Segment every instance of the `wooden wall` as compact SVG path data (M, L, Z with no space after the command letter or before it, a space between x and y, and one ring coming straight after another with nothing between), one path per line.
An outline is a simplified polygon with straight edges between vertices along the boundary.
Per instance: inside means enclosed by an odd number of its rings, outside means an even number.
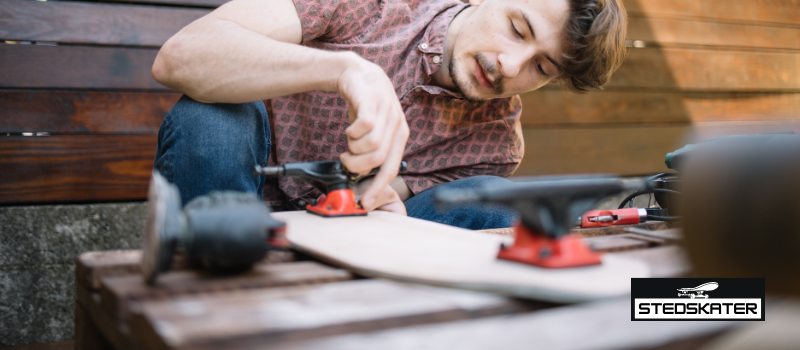
M630 14L631 51L627 62L604 91L578 96L553 85L523 96L526 155L515 176L597 172L636 175L664 171L663 156L681 145L687 133L703 138L726 134L800 129L800 0L624 0ZM154 82L149 69L158 49L174 32L227 0L56 1L0 0L0 204L144 200L161 119L180 95Z
M179 0L154 1L150 4L9 0L0 0L0 204L145 200L155 152L158 128L164 116L181 95L153 81L150 70L159 47L180 28L209 12L211 8L160 6L167 4L215 7L225 1Z
M628 38L630 43L628 59L604 91L580 95L566 92L558 86L551 86L523 95L523 123L526 146L524 161L514 176L571 173L614 173L626 175L650 174L668 170L663 162L665 154L689 142L722 135L800 130L800 0L623 0L629 14Z

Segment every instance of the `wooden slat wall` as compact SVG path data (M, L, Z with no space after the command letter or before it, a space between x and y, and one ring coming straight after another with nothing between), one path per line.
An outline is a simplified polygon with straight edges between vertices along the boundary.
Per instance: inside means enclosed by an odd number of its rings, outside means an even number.
M6 117L0 117L4 132L11 133L36 132L47 132L53 134L128 134L132 133L153 134L157 133L163 117L177 101L181 95L175 92L122 92L65 90L67 91L16 90L0 89L0 104Z
M157 139L156 134L146 133L144 134L73 134L42 137L8 136L0 138L0 190L0 194L5 202L29 202L141 200L146 197L147 186L152 169Z
M153 1L149 4L7 0L0 1L0 144L0 204L141 200L145 198L156 146L157 133L161 120L181 95L153 81L150 71L158 48L172 35L185 25L209 12L222 2ZM183 8L165 5L188 5Z
M639 175L667 171L663 161L665 155L687 143L723 135L800 130L800 0L771 1L739 0L624 0L629 16L628 38L631 45L628 59L604 91L580 95L567 92L555 85L523 95L523 124L526 146L525 157L515 176L573 173L615 173L625 175Z
M71 2L58 2L43 4L33 1L5 0L0 2L0 12L3 18L0 35L5 40L56 42L64 44L96 44L159 47L176 32L196 19L211 11L204 9L186 9L178 8L166 9L155 6L140 6Z
M761 1L749 0L624 0L630 16L629 36L632 46L628 61L604 91L578 96L553 85L523 96L523 124L526 143L526 157L515 175L604 172L635 175L664 171L663 155L684 144L690 135L702 139L710 135L800 129L800 6L800 0ZM149 71L158 48L174 32L228 0L142 0L60 1L0 0L0 204L36 203L66 201L139 200L145 198L159 121L180 95L154 82Z

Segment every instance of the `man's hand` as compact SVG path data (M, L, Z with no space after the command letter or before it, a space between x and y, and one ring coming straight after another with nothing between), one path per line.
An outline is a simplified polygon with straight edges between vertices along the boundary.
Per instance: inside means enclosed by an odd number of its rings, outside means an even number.
M353 64L341 74L338 81L339 93L349 101L349 116L351 124L345 131L348 137L349 151L340 155L341 162L353 173L366 174L375 167L382 166L361 199L362 206L369 211L387 206L395 208L391 193L397 198L396 202L403 206L396 192L389 187L390 183L398 174L409 132L406 120L392 83L380 67L353 54ZM402 211L405 215L404 205Z
M407 215L406 209L403 202L414 195L413 194L402 178L398 176L392 180L390 184L384 188L379 192L374 205L377 210L382 210L392 212L403 215ZM361 198L368 188L372 186L374 177L369 177L360 180L354 187L354 191L357 198Z
M407 214L406 208L403 202L396 191L390 186L386 186L379 192L375 198L375 202L374 204L377 210L387 211L406 216ZM363 202L363 196L362 199Z

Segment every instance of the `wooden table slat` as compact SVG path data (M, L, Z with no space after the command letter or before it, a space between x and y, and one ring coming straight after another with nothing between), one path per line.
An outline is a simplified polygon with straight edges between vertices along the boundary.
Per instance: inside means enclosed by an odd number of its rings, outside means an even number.
M112 276L124 276L137 275L141 274L141 262L142 250L122 250L118 251L89 252L80 255L77 259L76 264L77 283L81 284L92 290L100 290L102 278ZM272 250L267 252L267 256L262 260L256 263L256 265L262 265L286 263L292 262L296 260L295 253L290 251ZM178 254L174 257L171 271L186 270L190 268L189 264L183 256Z
M231 293L223 295L184 297L178 300L142 302L132 318L131 325L135 333L147 342L148 346L155 349L205 349L236 348L293 341L318 337L439 322L444 322L511 313L551 306L547 304L523 302L501 296L431 287L408 285L379 280L359 280L296 288L282 288Z
M355 333L270 346L270 349L288 350L293 349L357 350L378 349L386 350L403 349L498 349L510 350L535 348L552 350L571 349L597 350L604 349L650 349L675 341L717 334L727 331L741 323L733 321L678 322L663 321L659 322L630 322L631 302L629 297L598 302L579 304L544 310L532 313L493 317L440 324L422 325L371 332ZM258 345L238 349L259 349Z
M268 265L255 265L252 270L241 273L226 275L215 274L199 270L170 271L159 276L154 286L145 285L142 275L120 276L111 276L103 278L100 291L103 308L117 319L125 319L131 303L147 300L156 300L179 296L206 293L219 293L227 291L327 283L353 279L351 272L330 267L310 261L283 264Z

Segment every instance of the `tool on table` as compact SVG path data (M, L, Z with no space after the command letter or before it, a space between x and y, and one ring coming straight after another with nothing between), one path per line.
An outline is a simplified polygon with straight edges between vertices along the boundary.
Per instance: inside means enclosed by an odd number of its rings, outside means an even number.
M686 161L692 158L695 154L709 150L733 154L745 154L755 147L769 146L776 143L780 143L784 140L798 138L797 132L790 132L786 133L779 133L723 136L709 139L695 144L688 144L681 148L665 155L665 163L668 168L677 171L658 174L645 180L639 188L621 202L619 209L624 208L626 204L632 207L633 199L643 194L652 194L663 212L648 212L648 219L653 220L672 221L679 220L678 216L672 214L680 192L678 191L681 181L680 173L684 170ZM649 208L645 209L654 210Z
M666 209L658 208L643 208L634 207L630 208L605 210L593 210L585 212L580 218L580 228L605 227L615 225L628 225L642 223L651 220L662 220L668 216Z
M256 195L234 191L216 192L194 199L182 209L180 195L176 186L170 183L155 170L150 183L148 202L148 214L144 234L142 269L147 282L153 285L159 273L168 271L177 250L181 251L192 261L197 262L209 269L219 271L234 271L249 268L254 263L264 258L268 250L284 248L288 246L285 236L285 224L270 217L270 209Z
M450 205L473 202L496 203L516 209L520 215L520 221L515 225L516 239L511 247L501 247L497 258L550 268L561 268L601 264L600 254L592 251L578 236L568 234L576 218L603 198L623 191L625 188L618 177L590 178L560 177L549 180L524 183L512 183L467 190L440 190L434 195L439 205Z
M362 208L360 204L356 202L353 185L364 176L348 171L340 161L323 161L319 162L306 162L288 163L283 165L262 167L257 164L254 168L254 174L274 175L298 177L308 182L323 193L315 202L306 206L307 212L326 217L359 216L367 215L367 211ZM407 168L407 163L402 161L399 172L404 172ZM379 168L374 168L366 176L374 175L378 172Z

